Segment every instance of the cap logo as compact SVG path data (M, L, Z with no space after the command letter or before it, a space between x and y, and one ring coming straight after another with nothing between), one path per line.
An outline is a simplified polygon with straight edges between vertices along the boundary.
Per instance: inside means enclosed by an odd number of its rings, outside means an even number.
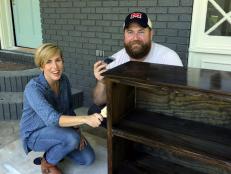
M140 13L132 13L130 17L130 19L136 18L140 18L141 19L142 18L142 14Z

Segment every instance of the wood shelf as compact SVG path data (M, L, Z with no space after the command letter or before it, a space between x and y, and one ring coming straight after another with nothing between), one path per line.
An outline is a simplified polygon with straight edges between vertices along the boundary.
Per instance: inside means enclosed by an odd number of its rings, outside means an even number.
M222 80L231 81L231 78L227 79L222 76L226 72L185 68L179 67L136 62L128 62L104 73L107 87L107 105L108 117L107 121L108 149L108 174L115 174L131 173L136 174L142 173L169 174L218 174L231 173L231 125L231 89L230 85L221 84ZM196 73L203 75L199 82L193 81L192 75ZM143 159L137 158L138 152L145 156ZM142 147L139 149L134 148L138 143ZM202 78L206 77L206 81ZM221 77L219 79L214 77Z
M128 140L146 145L154 148L176 158L183 158L188 161L196 161L201 165L206 165L211 167L220 168L231 173L231 149L229 143L231 143L231 130L229 129L208 125L187 120L180 119L140 110L135 110L129 114L122 119L118 125L113 126L112 132L113 136L117 136ZM184 130L188 128L188 132Z
M125 161L124 162L121 168L115 173L118 174L130 174L128 173L137 174L206 174L201 172L193 170L189 168L175 164L159 158L158 157L154 157L147 154L137 157L136 159L128 161L129 160Z

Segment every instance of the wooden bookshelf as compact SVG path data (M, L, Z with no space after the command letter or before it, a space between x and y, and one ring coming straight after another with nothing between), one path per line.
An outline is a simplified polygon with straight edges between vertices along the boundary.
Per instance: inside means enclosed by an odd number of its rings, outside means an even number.
M231 173L231 91L231 76L230 72L196 69L191 68L187 69L180 67L137 62L128 62L104 73L107 86L107 101L108 117L107 121L108 127L107 131L108 141L108 174L134 173L154 173L179 174L183 173L214 174L218 174ZM199 73L200 77L196 82L192 75ZM163 165L169 166L164 169Z

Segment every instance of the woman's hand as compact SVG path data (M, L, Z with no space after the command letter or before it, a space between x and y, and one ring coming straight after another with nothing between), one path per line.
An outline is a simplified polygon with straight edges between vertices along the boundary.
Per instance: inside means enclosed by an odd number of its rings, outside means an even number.
M107 70L106 69L107 64L105 62L101 61L97 61L94 65L94 74L95 78L99 81L102 81L104 77L105 76L100 75Z
M101 123L103 120L103 118L101 114L95 113L94 114L87 116L86 117L86 124L87 124L92 127L98 127Z

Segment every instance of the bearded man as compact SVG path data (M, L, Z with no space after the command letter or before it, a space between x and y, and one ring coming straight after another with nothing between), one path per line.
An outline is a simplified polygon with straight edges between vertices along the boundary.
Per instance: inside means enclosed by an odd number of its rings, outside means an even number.
M154 33L151 20L147 16L144 12L134 12L129 14L126 18L123 26L124 34L124 48L116 53L112 55L114 61L108 64L103 61L99 61L94 64L94 75L97 80L97 83L93 91L93 100L95 105L90 108L89 114L96 112L100 112L100 110L106 103L106 88L104 78L101 74L107 70L130 61L136 61L153 63L160 64L172 65L177 66L183 66L182 62L176 52L162 45L152 42L152 40Z

